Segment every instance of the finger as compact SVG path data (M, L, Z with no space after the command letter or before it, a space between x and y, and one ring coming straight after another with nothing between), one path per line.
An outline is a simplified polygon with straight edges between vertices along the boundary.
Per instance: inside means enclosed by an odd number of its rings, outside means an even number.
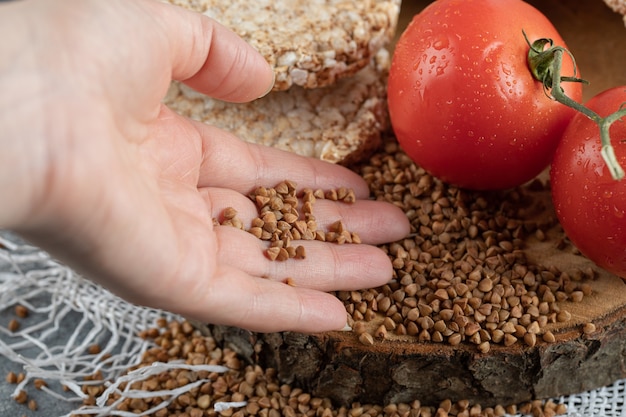
M307 333L341 330L346 324L347 314L344 305L333 295L305 288L294 287L274 281L254 277L236 268L230 266L222 265L218 270L213 281L204 281L186 295L182 313L184 316L211 323L235 326L259 332L295 331Z
M410 224L407 216L400 208L388 203L370 200L358 200L354 203L350 204L328 200L317 199L313 207L313 212L318 227L326 231L331 224L340 220L348 231L357 233L363 243L375 245L399 240L405 238L410 232Z
M222 100L237 102L251 101L264 95L272 88L274 77L273 71L264 58L253 48L234 33L209 17L161 2L150 1L146 3L158 18L169 40L173 79L182 80L191 87L203 93Z
M385 284L392 276L392 266L388 256L381 250L371 245L343 244L343 245L313 241L298 241L293 245L303 245L306 255L305 259L292 259L285 261L271 261L263 253L269 246L268 242L264 242L245 232L231 227L217 227L215 231L218 241L218 256L221 261L241 269L250 275L267 278L271 280L285 282L289 277L289 281L299 287L304 287L322 291L351 290L376 287ZM241 254L246 252L247 256L242 258Z
M314 203L313 212L318 230L329 231L332 225L338 221L342 222L346 230L358 234L363 244L376 245L399 240L404 238L410 233L410 223L404 212L395 206L386 203L368 200L358 200L354 203L349 204L325 200L319 200ZM224 210L228 208L235 208L237 216L246 230L250 228L252 220L260 216L258 210L249 198L238 193L223 189L204 189L201 193L205 199L208 209L212 212L212 217L222 221Z
M296 182L299 188L328 189L343 187L352 188L358 198L367 198L369 194L368 186L358 174L342 166L311 158L304 157L290 152L242 141L232 134L203 123L192 121L201 137L203 152L203 159L200 169L199 186L207 187L216 186L234 189L244 194L248 193L258 186L273 186L284 180L290 180Z
M237 219L241 220L246 230L250 228L252 220L260 215L257 208L250 198L238 192L229 189L221 188L203 188L198 191L205 202L207 209L212 217L220 222L224 221L224 211L229 208L235 208Z
M350 233L357 233L363 243L375 245L399 240L407 236L410 231L409 221L405 213L397 207L387 203L369 200L358 200L354 203L346 203L321 199L317 199L313 205L313 214L319 230L327 231L334 222L341 221ZM233 208L237 211L236 218L240 219L246 231L250 228L252 220L260 216L258 209L250 198L235 191L222 188L204 188L199 190L206 203L211 216L221 222L224 220L223 211L228 208Z

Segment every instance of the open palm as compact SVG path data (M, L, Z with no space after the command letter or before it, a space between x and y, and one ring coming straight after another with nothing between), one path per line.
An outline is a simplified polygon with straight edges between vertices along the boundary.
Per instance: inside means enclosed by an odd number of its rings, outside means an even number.
M368 190L362 179L345 168L240 141L227 132L181 117L160 103L172 78L181 80L201 92L230 101L243 102L262 96L271 85L272 73L263 59L237 37L210 19L153 0L64 1L42 3L27 19L33 29L28 36L57 32L71 14L72 26L35 54L35 63L48 62L43 79L58 82L38 107L49 109L41 123L22 128L34 130L24 145L6 144L8 158L26 147L39 152L15 168L24 174L14 186L17 196L12 216L3 222L88 276L133 302L162 308L207 322L234 325L258 331L296 330L310 332L342 328L346 320L345 308L327 291L377 286L391 278L391 265L385 253L370 245L398 239L408 233L408 221L402 212L391 205L367 200ZM345 186L353 188L359 200L352 206L326 200L316 203L316 218L321 226L340 220L363 237L364 245L340 245L306 241L307 259L273 263L262 255L266 243L241 230L212 224L225 207L234 207L248 224L258 212L246 195L257 186L272 186L288 178L302 187L330 189ZM294 286L282 283L289 276Z

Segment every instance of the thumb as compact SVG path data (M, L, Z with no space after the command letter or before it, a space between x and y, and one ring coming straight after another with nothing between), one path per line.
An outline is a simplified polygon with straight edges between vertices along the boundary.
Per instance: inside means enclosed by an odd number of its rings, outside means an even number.
M263 57L253 48L233 32L209 17L175 6L151 0L150 5L159 19L169 41L172 70L172 78L184 82L197 91L218 99L235 102L244 102L253 100L267 94L272 88L274 81L274 74L272 69Z

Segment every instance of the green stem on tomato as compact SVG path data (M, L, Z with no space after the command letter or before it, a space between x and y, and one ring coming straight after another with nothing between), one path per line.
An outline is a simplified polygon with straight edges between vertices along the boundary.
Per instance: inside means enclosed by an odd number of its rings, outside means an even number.
M531 44L524 31L524 36L530 48L527 57L529 66L534 77L543 84L544 89L549 97L583 114L597 124L600 130L601 154L612 176L616 180L622 179L626 173L617 160L611 141L609 130L612 124L626 115L626 108L622 107L615 112L605 117L601 117L597 113L567 96L561 86L561 82L575 82L588 83L584 80L576 77L576 72L570 77L561 75L563 54L567 54L574 63L574 72L576 67L573 55L566 49L560 46L553 46L553 40L544 38L536 40Z

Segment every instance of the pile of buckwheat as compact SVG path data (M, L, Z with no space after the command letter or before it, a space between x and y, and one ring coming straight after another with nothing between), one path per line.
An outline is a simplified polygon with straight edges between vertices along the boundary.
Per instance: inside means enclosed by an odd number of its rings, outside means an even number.
M285 261L291 258L302 259L306 257L305 248L301 245L294 246L293 242L304 240L314 240L339 244L350 243L362 243L358 234L347 230L341 221L337 221L329 226L327 231L319 229L313 211L313 205L317 199L327 199L350 204L355 202L356 198L353 190L343 187L326 191L321 189L313 190L307 188L298 193L296 182L286 180L271 188L259 187L254 190L249 197L256 205L260 215L251 221L251 226L247 231L262 240L270 242L270 247L265 251L265 255L272 261ZM221 222L216 220L218 224L231 226L244 230L243 222L237 217L237 212L234 208L230 207L223 210Z
M126 399L118 406L119 410L140 414L168 398L162 392L202 379L207 381L174 399L168 406L150 415L157 417L211 417L215 416L234 417L254 416L265 417L463 417L492 417L518 413L549 417L566 413L566 406L549 401L535 401L516 406L500 406L485 408L467 401L452 402L448 400L444 401L437 407L422 406L418 400L408 403L381 405L354 403L349 407L335 407L328 398L315 397L299 388L293 388L287 384L280 384L275 369L264 369L257 365L246 365L233 350L218 346L213 338L204 336L188 322L167 322L163 320L154 328L143 333L142 337L154 339L155 346L145 353L140 364L135 368L148 367L155 362L165 362L181 360L188 364L226 365L230 370L224 373L198 372L183 370L173 370L136 383L134 388L155 393L152 397ZM84 388L88 397L84 404L93 404L105 388L104 384ZM242 405L217 412L212 405L218 402L246 402ZM113 394L108 401L113 402L119 398L119 394ZM73 417L88 417L78 414Z
M465 342L474 345L483 353L489 352L491 344L511 345L520 342L532 347L540 340L550 343L555 341L554 333L545 329L547 324L570 321L571 314L559 306L560 301L580 302L593 288L584 281L595 278L593 269L561 271L557 268L531 264L523 251L525 239L532 234L539 240L544 240L548 229L557 224L554 215L533 220L533 213L541 210L531 193L547 186L538 180L526 186L502 192L470 192L441 182L414 164L395 142L389 142L384 150L356 169L366 181L374 198L392 203L404 210L411 223L411 235L404 240L381 246L391 258L394 269L393 279L382 287L364 290L338 293L353 321L352 326L364 344L373 344L376 338L385 338L389 333L414 336L417 341L446 343L455 346ZM384 317L383 323L372 333L365 324L379 315ZM583 331L594 332L593 325L588 324Z
M360 291L340 291L336 295L346 306L351 326L363 344L372 345L376 339L385 339L390 334L414 336L418 342L447 343L454 346L464 343L475 345L480 352L487 353L492 344L512 345L521 342L533 348L539 339L552 344L556 339L552 331L545 329L547 324L568 322L572 315L558 305L560 301L579 302L593 290L585 281L594 278L594 271L575 269L561 271L554 266L546 267L529 263L523 251L525 240L531 233L539 240L545 239L546 230L557 224L555 216L533 220L529 214L541 209L529 191L544 188L544 184L537 180L528 186L497 193L470 192L441 182L414 164L395 142L391 140L383 150L355 169L366 181L374 198L392 203L404 210L411 223L411 234L403 240L380 246L391 258L394 270L393 279L384 286ZM250 195L260 213L248 230L258 238L271 242L265 254L269 259L281 261L306 256L303 246L293 244L299 240L317 240L339 243L361 242L357 234L347 231L341 222L335 222L327 232L318 229L313 212L315 199L324 198L351 203L355 201L354 192L344 188L329 191L305 189L299 192L296 183L285 181L272 188L259 187ZM222 224L245 229L234 208L224 210ZM373 331L367 323L382 315L384 321ZM582 329L593 333L592 323Z

